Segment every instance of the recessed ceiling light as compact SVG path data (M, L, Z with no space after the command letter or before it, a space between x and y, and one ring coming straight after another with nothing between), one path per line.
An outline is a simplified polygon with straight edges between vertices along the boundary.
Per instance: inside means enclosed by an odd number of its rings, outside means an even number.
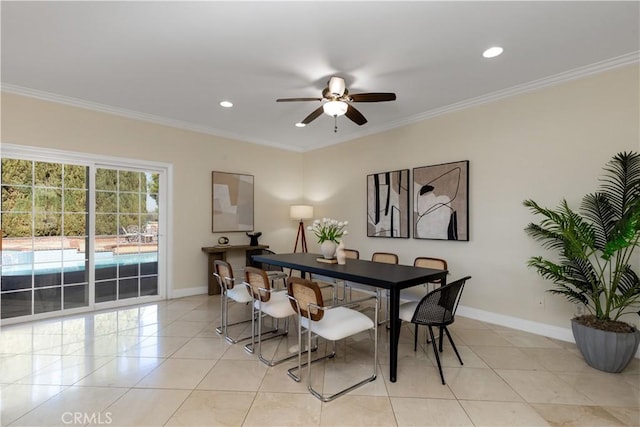
M491 47L483 52L483 57L488 58L493 58L498 56L502 54L504 49L503 48L498 46L493 46L495 47Z
M233 105L234 104L229 101L222 101L218 104L221 106L227 108L229 108L233 106Z
M306 124L299 122L300 123L296 123L295 126L301 128L306 126Z

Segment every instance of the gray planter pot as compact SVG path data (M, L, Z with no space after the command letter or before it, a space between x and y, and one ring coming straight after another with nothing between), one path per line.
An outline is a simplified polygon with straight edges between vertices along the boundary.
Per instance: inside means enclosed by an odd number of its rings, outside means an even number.
M577 345L585 360L590 366L602 371L615 373L622 372L634 356L640 343L640 331L636 329L630 333L619 333L600 330L583 325L572 319L572 330Z

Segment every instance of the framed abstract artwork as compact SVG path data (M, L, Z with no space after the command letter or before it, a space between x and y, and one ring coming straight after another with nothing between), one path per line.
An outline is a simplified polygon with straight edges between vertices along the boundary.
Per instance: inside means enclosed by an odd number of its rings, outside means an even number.
M409 169L372 174L367 176L367 237L375 237L408 238L410 225L409 218Z
M253 231L254 227L254 177L250 175L231 173L212 171L212 232L219 232L244 231Z
M468 194L469 178L469 160L415 168L413 168L413 194L414 198L413 211L413 237L417 239L427 239L469 241L469 235Z

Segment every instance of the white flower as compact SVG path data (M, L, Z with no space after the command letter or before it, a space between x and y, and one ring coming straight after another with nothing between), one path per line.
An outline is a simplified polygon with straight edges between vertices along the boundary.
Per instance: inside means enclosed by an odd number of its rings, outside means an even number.
M308 230L313 231L318 238L318 242L321 243L328 240L339 243L342 236L347 234L347 231L343 228L349 223L345 220L344 222L329 218L322 218L322 221L317 219L313 221L313 225L308 227Z

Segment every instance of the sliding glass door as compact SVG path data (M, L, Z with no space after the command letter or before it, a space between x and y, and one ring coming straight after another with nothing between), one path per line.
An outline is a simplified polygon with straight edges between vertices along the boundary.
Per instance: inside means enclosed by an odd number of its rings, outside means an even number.
M160 167L154 169L132 161L106 164L83 159L79 161L43 161L41 152L32 157L7 155L2 146L0 224L2 236L0 275L0 319L21 319L27 316L46 317L48 313L79 311L116 304L127 304L164 296L162 254L166 245L163 240L164 219L160 201L166 184L167 170Z
M158 226L159 222L158 201L158 191L159 173L151 171L137 171L98 167L96 171L96 230L94 243L95 275L95 301L98 303L158 294Z
M2 251L2 273L0 290L1 308L1 319L88 306L89 300L87 243L88 235L88 166L2 158L2 203L1 207L3 244Z

